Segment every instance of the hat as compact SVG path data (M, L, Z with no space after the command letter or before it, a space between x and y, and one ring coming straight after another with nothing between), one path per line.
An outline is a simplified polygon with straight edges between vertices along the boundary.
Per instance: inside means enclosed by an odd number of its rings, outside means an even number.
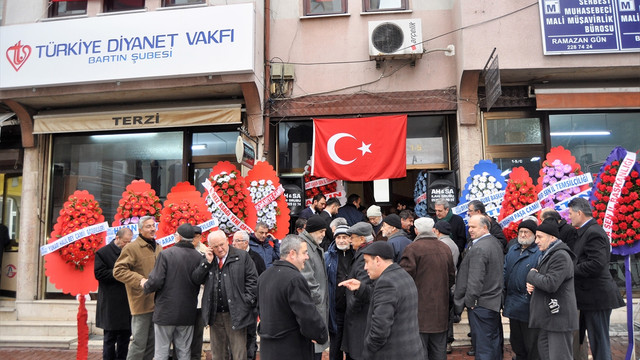
M317 215L312 215L307 221L305 230L309 233L315 232L321 230L326 229L327 225L325 221L321 216Z
M364 222L358 222L349 228L347 233L350 235L354 234L360 236L372 236L373 234L373 228L371 224Z
M390 214L383 219L383 222L398 229L402 229L402 225L401 220L399 216L395 214Z
M200 235L202 234L202 230L200 226L193 226L193 230L195 235Z
M537 230L538 226L533 220L525 220L520 223L518 227L518 230L525 228L529 230L535 234L536 230Z
M177 233L185 240L192 240L194 237L194 231L193 226L187 223L180 225L177 229Z
M371 205L367 210L366 214L368 218L369 217L375 217L382 216L381 210L380 206L375 205Z
M445 235L450 235L452 230L451 225L448 221L444 220L439 220L441 221L436 222L434 226L434 228L438 230L441 233Z
M376 241L367 246L362 249L362 254L367 254L373 256L378 256L384 259L390 259L388 260L394 259L394 251L392 245L385 241Z
M429 217L420 217L422 218L417 218L414 222L414 226L417 230L419 234L431 232L433 231L434 223L433 219Z
M333 234L335 239L338 235L348 235L349 227L348 225L340 225L336 227L336 229Z
M546 220L541 223L541 224L537 226L537 231L542 232L555 237L558 238L560 237L558 228L557 224L553 221Z

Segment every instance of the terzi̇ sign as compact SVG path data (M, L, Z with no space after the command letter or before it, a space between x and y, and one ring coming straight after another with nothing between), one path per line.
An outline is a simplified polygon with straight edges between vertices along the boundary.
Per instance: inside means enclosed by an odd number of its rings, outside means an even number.
M108 16L66 20L0 27L0 78L0 89L37 86L120 80L229 73L253 72L254 62L255 15L253 3L225 6L215 6L129 14L116 14Z
M539 0L539 6L542 29L544 55L631 52L640 52L640 0Z

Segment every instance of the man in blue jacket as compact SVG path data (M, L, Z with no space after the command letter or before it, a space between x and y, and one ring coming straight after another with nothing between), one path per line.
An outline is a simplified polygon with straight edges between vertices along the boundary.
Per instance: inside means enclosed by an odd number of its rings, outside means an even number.
M521 222L518 228L517 244L510 248L505 257L504 272L504 285L506 292L503 315L509 319L510 333L510 342L517 359L525 359L532 360L539 359L537 344L539 329L529 329L529 308L531 297L526 288L526 278L529 270L536 267L541 253L535 241L535 233L538 225L532 220L526 220Z
M271 267L273 261L280 259L279 243L278 240L273 238L269 233L269 229L268 225L262 222L257 222L254 234L250 235L250 239L249 243L250 249L259 254L263 259L267 269Z

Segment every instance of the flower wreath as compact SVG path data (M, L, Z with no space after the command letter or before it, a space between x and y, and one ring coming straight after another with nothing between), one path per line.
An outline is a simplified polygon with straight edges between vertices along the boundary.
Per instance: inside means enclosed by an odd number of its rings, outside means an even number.
M509 175L509 179L507 182L506 191L498 219L498 223L515 212L537 201L537 195L538 191L527 171L522 167L515 167ZM518 226L522 220L510 222L503 230L505 236L508 241L517 237Z
M479 200L485 197L499 192L505 189L506 185L505 179L497 165L490 160L480 160L474 167L467 178L465 187L462 193L461 203L466 203L473 200ZM498 199L484 203L486 210L489 214L499 214L502 199Z
M156 238L160 239L164 237L175 233L178 227L183 224L187 223L193 226L203 223L212 218L200 193L195 187L188 182L182 182L173 187L168 195L161 212L160 221ZM209 231L203 231L202 236L202 242L206 244L206 241Z
M157 222L159 221L162 208L162 204L159 198L149 184L142 180L133 180L122 194L114 219L113 226L119 226L138 222L139 218L145 216L154 216Z
M249 171L245 180L249 185L249 192L255 209L257 213L257 222L264 222L269 227L269 231L275 239L283 239L289 232L290 211L284 195L284 190L281 185L278 177L272 166L266 162L260 161Z
M638 252L632 251L640 241L640 163L635 161L629 173L625 178L620 190L620 194L614 207L610 225L611 235L611 244L615 252L621 255ZM626 150L620 147L616 147L605 161L595 181L590 199L593 210L592 215L599 225L604 225L607 208L615 186L615 181L623 160L626 154Z
M74 192L63 205L51 235L51 243L64 236L89 226L104 222L104 217L103 212L98 203L88 191L84 190ZM77 270L84 270L85 265L93 259L95 252L104 244L106 232L94 234L76 241L58 250L58 252L64 261L69 264L73 264Z
M427 186L427 179L428 175L426 171L422 170L419 174L414 188L414 201L416 204L414 210L418 217L423 217L427 216L428 209L428 205L426 200Z
M337 192L337 181L331 179L323 178L316 177L311 175L311 170L310 159L304 169L305 195L307 201L317 195L321 193L325 195L331 194ZM318 180L318 184L314 184L312 183Z

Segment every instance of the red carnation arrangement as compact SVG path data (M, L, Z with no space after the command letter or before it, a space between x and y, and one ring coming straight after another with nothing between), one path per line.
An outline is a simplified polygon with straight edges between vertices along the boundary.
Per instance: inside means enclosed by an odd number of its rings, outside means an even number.
M308 200L321 193L327 195L333 193L337 191L337 181L325 178L321 178L311 175L311 165L309 164L310 160L305 167L304 170L305 194L305 198ZM311 187L307 189L306 184L310 183L317 180L324 180L325 184Z
M55 241L69 234L89 226L95 225L104 222L103 212L98 203L86 190L74 192L63 205L63 207L59 212L59 216L52 232L50 242ZM77 270L83 270L85 265L93 259L95 252L104 244L106 232L94 234L76 241L58 250L59 254L66 263L73 264Z
M162 205L159 198L149 184L142 180L135 180L127 186L120 200L112 226L119 226L131 223L137 223L140 217L147 216L154 216L157 222L160 218L160 213L162 209Z
M612 247L633 246L636 242L640 241L640 164L636 161L629 174L625 178L624 184L620 191L620 195L613 209L613 215L611 219L611 243ZM620 170L620 166L626 150L618 147L612 153L605 162L595 182L590 199L591 204L593 211L592 215L599 225L603 225L607 208L617 175ZM620 149L624 150L624 154L619 150Z
M156 238L159 239L169 235L174 234L179 226L186 223L193 225L197 225L213 219L199 191L192 185L188 182L181 182L172 188L168 195L161 212L160 221ZM202 236L202 242L205 244L209 231L203 231Z
M522 167L515 167L509 175L500 213L498 219L498 223L515 212L537 201L538 188L534 185L529 173ZM508 241L517 237L518 226L522 220L509 223L503 230Z

